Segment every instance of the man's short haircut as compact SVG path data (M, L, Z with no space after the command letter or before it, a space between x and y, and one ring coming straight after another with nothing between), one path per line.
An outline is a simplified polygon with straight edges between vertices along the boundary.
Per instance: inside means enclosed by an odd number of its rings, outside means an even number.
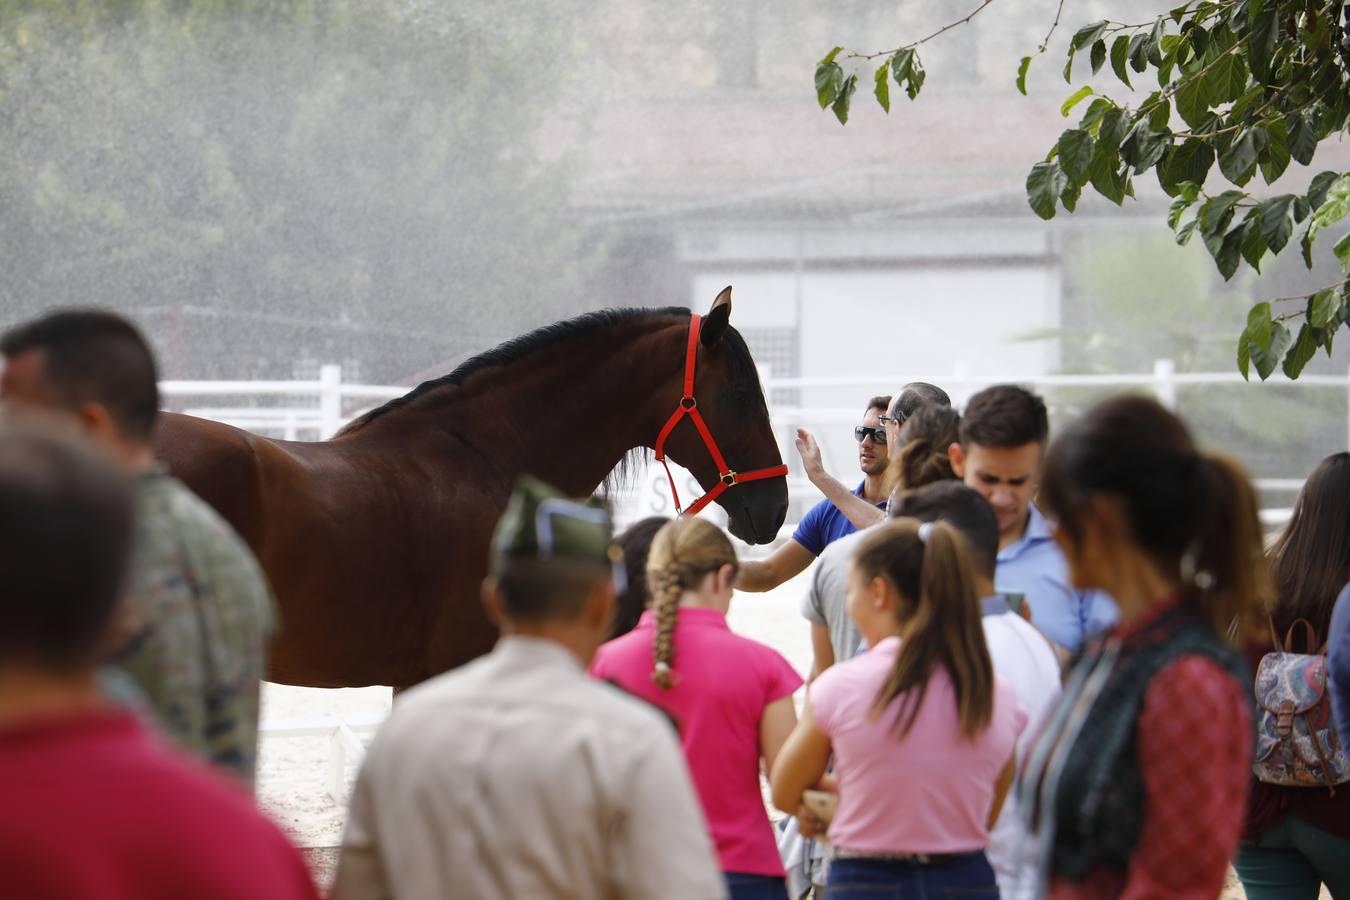
M879 395L871 398L868 403L867 410L878 409L884 415L888 410L892 399L891 395Z
M94 452L33 422L11 421L0 427L0 598L0 666L18 664L60 673L78 673L94 666L121 591L131 543L133 504L131 483Z
M972 561L979 573L992 580L995 573L1000 536L997 518L992 506L976 491L957 481L943 481L900 494L891 505L890 516L896 518L912 518L923 522L944 521L956 528L966 540Z
M564 558L545 560L498 557L493 562L491 574L495 577L501 594L502 612L514 621L535 624L573 621L583 612L588 595L598 585L612 579L613 573L610 567L590 561Z
M106 408L119 431L128 439L148 442L159 410L158 374L154 357L143 335L131 322L112 312L90 309L57 311L15 327L0 338L0 352L8 359L36 349L43 354L42 379L65 407L73 411L85 403L96 403Z
M1035 443L1045 447L1049 431L1047 411L1043 400L1033 393L1017 385L996 385L978 392L970 398L961 423L960 442L963 447L974 445L991 448L1015 448Z
M911 382L902 388L895 402L895 413L903 419L907 419L922 406L931 405L951 407L950 398L946 392L937 386L924 382Z

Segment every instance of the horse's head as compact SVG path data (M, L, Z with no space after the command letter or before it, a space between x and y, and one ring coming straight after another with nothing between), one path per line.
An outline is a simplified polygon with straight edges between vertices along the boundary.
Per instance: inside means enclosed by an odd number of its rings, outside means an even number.
M731 287L720 292L708 314L702 319L696 358L694 396L708 432L732 473L756 473L782 464L755 364L742 337L730 325ZM715 500L728 513L730 533L749 544L760 544L772 541L786 518L788 499L786 477L778 476L731 484ZM668 436L666 447L670 457L691 472L706 492L715 489L722 480L712 453L694 423L681 422Z

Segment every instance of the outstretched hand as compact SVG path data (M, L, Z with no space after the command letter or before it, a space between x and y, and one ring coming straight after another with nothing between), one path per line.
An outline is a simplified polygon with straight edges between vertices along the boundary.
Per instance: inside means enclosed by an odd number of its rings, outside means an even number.
M814 481L824 470L820 448L815 438L808 430L799 427L796 431L795 444L800 456L808 478Z

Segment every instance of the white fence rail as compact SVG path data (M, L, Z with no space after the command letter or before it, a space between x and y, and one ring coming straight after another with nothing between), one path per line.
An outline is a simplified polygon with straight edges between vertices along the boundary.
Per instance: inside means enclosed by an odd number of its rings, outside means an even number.
M340 366L322 365L317 380L281 381L163 381L160 388L170 408L284 439L325 440L350 420L376 404L405 394L408 387L342 383ZM778 390L822 388L855 388L866 394L879 387L919 380L940 384L950 392L954 403L961 406L970 394L993 383L1019 383L1035 389L1087 387L1151 390L1166 407L1176 408L1178 389L1184 386L1237 385L1244 383L1238 372L1178 373L1172 360L1156 359L1151 372L1112 374L975 375L959 367L952 373L787 378L765 377L762 382L767 396ZM669 514L672 509L664 475L659 478L640 478L635 481L636 496L620 498L625 519L654 514ZM843 423L856 421L857 407L771 406L771 415L777 425ZM1295 383L1304 389L1337 389L1345 395L1347 414L1346 448L1350 450L1350 371L1343 375L1305 374ZM1256 486L1262 490L1296 492L1302 483L1301 473L1282 473L1274 477L1257 477ZM789 488L794 497L813 497L815 489L801 477L789 477ZM1288 518L1287 508L1262 510L1263 519L1272 526ZM1278 373L1268 383L1294 384ZM678 473L677 480L694 487L685 473ZM783 448L785 460L795 458L790 446Z

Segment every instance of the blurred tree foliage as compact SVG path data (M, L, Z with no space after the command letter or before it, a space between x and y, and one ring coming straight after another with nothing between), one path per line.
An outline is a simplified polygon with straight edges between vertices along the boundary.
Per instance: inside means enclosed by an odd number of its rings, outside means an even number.
M1350 7L1345 0L1189 0L1142 23L1102 19L1076 28L1061 75L1068 84L1108 67L1123 87L1149 92L1138 103L1123 103L1085 83L1066 98L1061 109L1066 117L1086 102L1079 124L1066 130L1026 178L1028 202L1039 217L1051 219L1060 206L1072 214L1087 187L1119 205L1135 194L1134 177L1152 172L1172 202L1168 222L1182 245L1198 233L1224 279L1232 279L1243 262L1259 273L1264 260L1298 241L1307 268L1314 268L1313 247L1318 234L1350 216L1350 173L1326 171L1314 176L1306 191L1279 194L1246 188L1258 175L1268 185L1278 180L1293 162L1310 166L1321 142L1342 138L1350 128ZM1343 234L1331 248L1342 266L1342 278L1313 293L1255 303L1237 342L1235 357L1244 377L1253 369L1264 380L1278 368L1296 379L1319 349L1330 355L1336 334L1350 319L1350 234ZM995 1L973 2L966 16L893 50L866 54L834 47L815 68L816 99L846 124L855 91L861 83L889 113L892 90L916 100L928 76L920 57L921 46L970 21ZM1016 85L1023 94L1034 56L1025 56L1016 73ZM1062 0L1039 52L1045 53L1067 4Z
M549 97L538 85L563 81L585 5L577 0L540 5L517 0L455 4L330 0L8 0L0 6L0 239L6 257L0 300L8 321L53 305L97 304L122 309L140 318L157 338L172 377L288 376L295 355L362 361L361 378L404 379L533 325L594 306L584 294L595 253L568 220L566 162L540 162L536 137Z

